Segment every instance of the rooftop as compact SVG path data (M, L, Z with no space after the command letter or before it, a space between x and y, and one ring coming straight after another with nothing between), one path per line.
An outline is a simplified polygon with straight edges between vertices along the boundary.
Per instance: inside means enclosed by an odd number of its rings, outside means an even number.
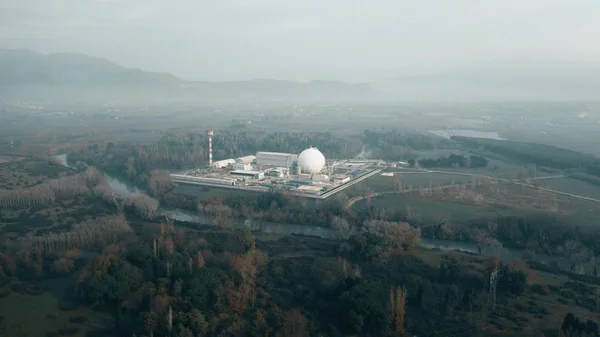
M258 154L257 155L287 155L285 156L294 155L290 153L273 152L269 152L261 151L256 153Z
M262 172L258 171L242 170L241 170L234 170L229 173L234 174L258 174Z

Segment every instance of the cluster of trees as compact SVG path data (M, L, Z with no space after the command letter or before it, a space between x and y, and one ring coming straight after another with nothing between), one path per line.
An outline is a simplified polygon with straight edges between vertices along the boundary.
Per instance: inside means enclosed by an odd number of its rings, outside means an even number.
M419 160L419 165L424 168L454 168L458 167L465 168L479 168L486 167L488 163L487 159L483 157L474 155L470 155L469 158L461 155L451 154L446 157L441 157L437 159L423 159Z
M432 332L431 320L465 333L476 329L466 318L466 313L480 311L487 299L489 272L464 264L450 256L443 259L439 267L430 266L404 251L418 243L420 232L405 222L369 221L363 225L362 232L336 244L323 240L318 256L283 257L271 260L266 252L281 244L274 242L260 247L249 230L207 229L202 231L181 229L168 219L165 223L149 222L133 233L121 214L113 216L89 221L75 226L71 232L35 237L29 241L32 249L0 255L0 272L15 277L36 279L77 273L77 293L81 301L99 310L108 311L115 317L116 334L146 336L213 336L234 335L257 336L308 336L318 332L333 336L352 335L400 336L408 334L427 335ZM521 272L499 265L498 297L523 294L526 277ZM256 205L278 204L286 205L285 195L266 195ZM339 228L347 228L349 223L337 215L334 219ZM288 239L303 243L318 239Z
M158 233L153 234L150 240L137 242L126 249L112 250L97 257L79 272L78 291L82 299L94 306L109 310L115 315L118 332L130 335L134 333L138 335L203 336L234 335L263 336L280 331L293 331L300 336L307 336L308 320L300 311L292 309L286 312L273 303L267 305L264 291L260 285L259 273L264 272L269 257L256 248L254 238L248 230L214 233L217 237L212 244L200 237L195 233L184 233L170 224L162 224Z
M364 222L363 227L366 232L373 234L388 242L392 247L408 249L416 246L419 244L421 232L419 228L412 227L408 222L394 222L379 220L370 220Z
M363 132L362 141L366 147L370 150L372 157L393 161L402 160L413 160L418 157L418 151L427 150L431 150L441 148L452 148L456 146L449 140L423 134L407 133L402 133L397 130L388 131L368 129Z
M130 233L131 229L127 221L122 214L87 220L83 223L75 224L70 231L59 233L50 233L40 236L36 236L24 239L25 247L29 247L33 252L54 253L77 249L78 250L86 249L95 246L105 246L117 242Z
M73 175L51 180L34 186L10 190L0 190L0 209L20 209L29 208L34 206L49 205L53 203L58 199L64 199L73 198L80 195L89 195L92 189L103 181L103 177L94 167L88 167L83 173Z
M334 217L343 215L343 204L342 200L335 198L328 200L318 207L310 208L306 199L276 191L249 196L247 195L233 195L222 198L213 198L207 201L201 201L197 206L197 210L200 214L213 216L217 218L219 223L224 224L229 218L249 218L259 221L264 221L281 222L315 226L330 227Z
M533 143L477 138L454 136L451 139L466 147L471 148L483 149L489 151L502 155L508 158L547 167L560 169L577 168L584 168L589 175L600 176L600 160L596 157L578 152L552 146Z
M596 337L600 337L600 329L597 323L591 320L587 320L585 323L572 313L568 312L564 318L561 327L563 334L570 337L577 336Z

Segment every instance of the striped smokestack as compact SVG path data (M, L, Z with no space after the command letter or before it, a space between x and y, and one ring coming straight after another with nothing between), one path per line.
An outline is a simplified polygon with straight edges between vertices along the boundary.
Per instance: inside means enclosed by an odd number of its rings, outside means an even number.
M208 129L210 130L207 130L208 142L208 153L209 163L209 167L212 167L212 138L214 134L214 132L212 129Z

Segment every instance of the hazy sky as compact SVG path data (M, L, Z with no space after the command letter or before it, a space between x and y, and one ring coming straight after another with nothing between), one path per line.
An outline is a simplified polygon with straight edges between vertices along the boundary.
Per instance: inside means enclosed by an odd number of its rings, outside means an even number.
M0 48L29 48L43 52L82 52L106 58L125 66L172 73L186 79L224 80L262 78L299 79L336 79L352 81L364 81L432 70L458 67L501 59L525 57L592 61L600 58L600 0L293 0L4 0L0 0Z

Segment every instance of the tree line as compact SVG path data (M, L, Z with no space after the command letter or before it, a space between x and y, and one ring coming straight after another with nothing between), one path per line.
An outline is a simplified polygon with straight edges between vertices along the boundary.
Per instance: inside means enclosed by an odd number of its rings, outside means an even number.
M82 173L51 180L34 186L10 190L0 190L0 209L21 209L44 205L49 205L60 199L67 199L82 195L87 195L91 193L91 189L103 181L103 177L94 167L89 167Z
M482 168L488 166L488 161L485 157L473 155L466 157L462 155L451 154L446 157L441 157L437 159L423 159L419 160L419 165L424 168L458 168L456 167L465 168Z
M596 157L578 152L552 146L540 144L512 141L454 136L450 138L464 147L487 150L504 156L509 159L517 160L551 168L562 169L576 168L583 169L587 173L596 176L600 176L600 160Z
M137 184L145 184L152 171L164 169L180 169L206 166L208 143L206 134L176 134L166 135L160 140L151 144L109 143L104 147L94 144L69 154L69 160L73 162L82 162L119 175ZM266 133L252 132L233 132L224 130L216 132L213 138L213 158L218 159L232 158L254 154L258 151L269 151L298 153L310 146L318 147L328 158L345 158L352 157L361 150L362 144L358 138L327 132L299 132L295 133L283 132Z

